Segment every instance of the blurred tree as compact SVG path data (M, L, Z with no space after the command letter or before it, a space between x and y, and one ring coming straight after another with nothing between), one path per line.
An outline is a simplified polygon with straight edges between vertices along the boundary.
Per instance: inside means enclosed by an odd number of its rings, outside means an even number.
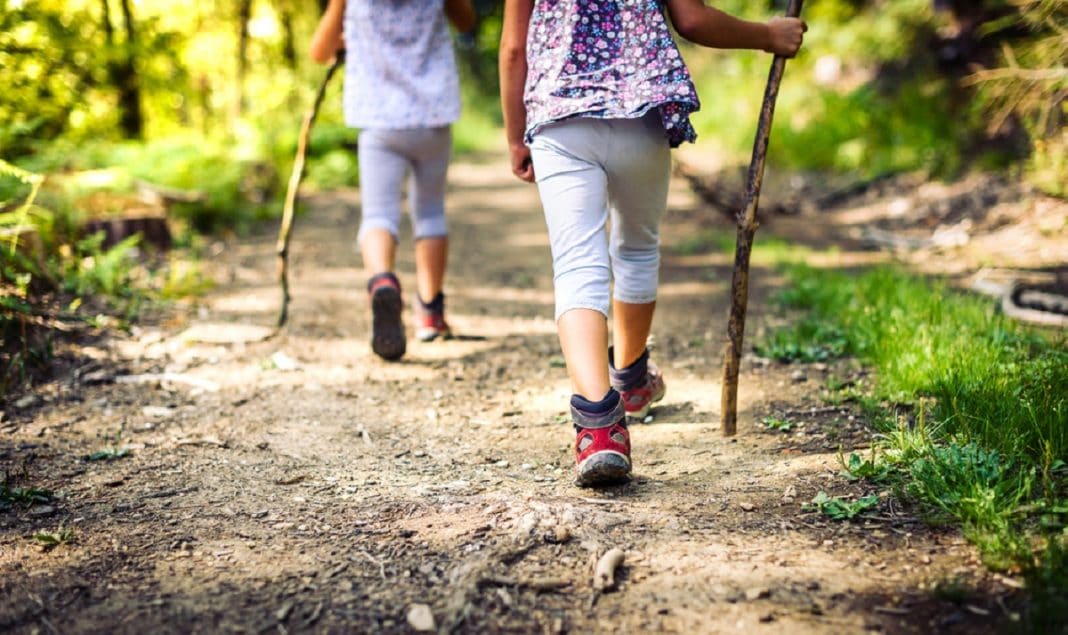
M119 124L125 138L139 138L143 136L144 122L142 113L140 84L135 64L137 53L137 43L136 30L129 0L120 0L125 34L125 41L120 45L115 40L108 0L101 0L102 10L102 19L108 56L108 71L111 82L118 90Z

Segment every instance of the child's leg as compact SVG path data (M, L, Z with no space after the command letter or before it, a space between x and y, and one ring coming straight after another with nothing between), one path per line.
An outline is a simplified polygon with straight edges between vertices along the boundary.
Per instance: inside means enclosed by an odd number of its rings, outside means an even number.
M631 472L629 433L626 428L624 405L619 393L611 388L608 376L607 330L610 278L606 230L607 198L603 151L609 127L604 121L577 119L548 127L536 136L530 148L549 232L553 261L558 333L574 392L570 400L571 417L576 430L575 449L577 483L584 486L609 484L625 480Z
M661 124L655 115L641 119L614 123L620 133L614 136L611 156L615 159L608 164L612 227L610 250L615 281L613 304L613 340L611 380L614 387L621 393L628 416L637 420L645 417L652 403L664 398L665 386L659 370L649 361L646 346L654 314L659 270L659 225L665 209L670 175L670 152Z
M444 211L444 205L447 171L451 150L451 130L447 126L429 129L413 130L409 148L412 170L410 184L410 204L415 247L418 293L421 300L431 303L442 290L448 255L447 226Z
M558 333L562 351L568 370L572 385L572 391L590 401L599 401L609 392L608 361L607 347L608 333L606 318L601 312L592 309L576 308L566 312L557 320Z
M613 299L613 365L617 368L624 368L629 366L641 356L645 350L650 331L655 309L655 302L637 304L627 303L617 299Z
M607 213L606 176L599 157L602 140L595 132L604 128L604 122L577 119L549 127L536 137L531 147L539 191L544 206L553 260L557 326L562 350L575 393L592 402L601 401L609 391L606 318L609 308L610 273L606 231Z
M392 146L391 131L366 129L360 132L358 148L360 172L360 186L362 217L358 238L365 269L370 275L393 271L401 208L401 188L408 169L408 161Z
M613 122L619 134L613 136L610 156L614 159L606 165L612 227L610 242L612 270L615 281L613 304L614 312L614 363L620 368L627 366L640 357L645 348L654 313L660 261L659 244L659 231L661 219L665 210L670 176L670 150L660 123L647 115L644 119Z
M363 211L359 239L365 269L371 274L368 284L372 314L371 346L374 352L385 359L392 360L400 358L406 350L406 339L401 319L402 303L399 282L393 272L400 212L401 185L408 167L407 161L394 147L391 130L362 130L359 139L360 185Z

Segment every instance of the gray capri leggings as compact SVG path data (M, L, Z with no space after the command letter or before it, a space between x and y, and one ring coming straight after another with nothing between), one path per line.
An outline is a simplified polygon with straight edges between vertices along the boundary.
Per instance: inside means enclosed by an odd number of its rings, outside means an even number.
M669 144L656 110L639 119L602 119L577 117L548 125L535 133L530 146L534 169L548 227L554 269L555 317L575 308L593 309L608 316L610 284L614 280L613 297L625 303L646 304L656 300L660 260L659 247L660 222L666 207L671 164Z
M447 228L444 213L444 198L447 169L451 151L451 131L449 125L431 128L395 129L362 129L359 135L358 150L362 207L362 218L358 241L371 229L385 229L396 239L398 235L401 212L403 179L410 173L409 203L414 239L446 236Z

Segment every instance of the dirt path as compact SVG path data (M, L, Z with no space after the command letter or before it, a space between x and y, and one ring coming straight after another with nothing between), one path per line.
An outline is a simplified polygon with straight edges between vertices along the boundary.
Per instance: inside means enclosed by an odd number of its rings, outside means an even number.
M464 339L410 346L401 363L385 363L370 354L363 272L354 267L355 193L320 195L297 224L292 260L294 301L288 331L271 341L257 339L278 311L271 235L228 245L215 262L221 284L200 306L167 325L81 351L99 359L38 391L39 405L8 414L0 439L0 466L20 482L56 491L56 501L0 513L0 630L22 633L151 632L410 632L409 608L425 603L438 629L465 632L970 632L993 630L1006 613L997 600L1012 581L986 573L958 532L931 529L884 497L879 509L851 523L837 523L801 508L820 490L839 495L878 493L840 478L836 448L866 446L870 435L853 411L825 409L818 395L828 373L849 374L849 367L778 367L747 356L743 364L740 434L728 440L718 432L719 368L729 264L723 256L683 255L677 246L707 227L729 227L699 207L681 182L673 189L653 355L666 373L669 395L650 423L633 427L635 480L604 492L572 486L571 432L565 414L568 386L554 334L548 246L534 188L511 181L497 158L454 166L450 201L453 253L448 285L450 320ZM613 545L627 551L618 590L593 597L590 559ZM749 324L759 326L775 273L757 268ZM788 433L767 431L753 422L785 410L804 423ZM31 536L61 527L74 530L69 541L45 551ZM87 461L85 455L111 447L130 448L124 459ZM409 288L415 280L407 238L399 271Z

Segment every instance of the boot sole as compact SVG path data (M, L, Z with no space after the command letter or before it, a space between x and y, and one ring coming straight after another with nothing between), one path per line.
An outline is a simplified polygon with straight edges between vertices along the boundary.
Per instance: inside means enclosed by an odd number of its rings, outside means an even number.
M581 487L591 487L624 483L630 480L631 470L630 460L615 452L603 451L588 457L577 469L576 484Z
M406 340L401 319L402 303L400 292L396 289L388 287L377 289L372 297L372 349L374 353L387 360L396 360L403 356L406 351Z

